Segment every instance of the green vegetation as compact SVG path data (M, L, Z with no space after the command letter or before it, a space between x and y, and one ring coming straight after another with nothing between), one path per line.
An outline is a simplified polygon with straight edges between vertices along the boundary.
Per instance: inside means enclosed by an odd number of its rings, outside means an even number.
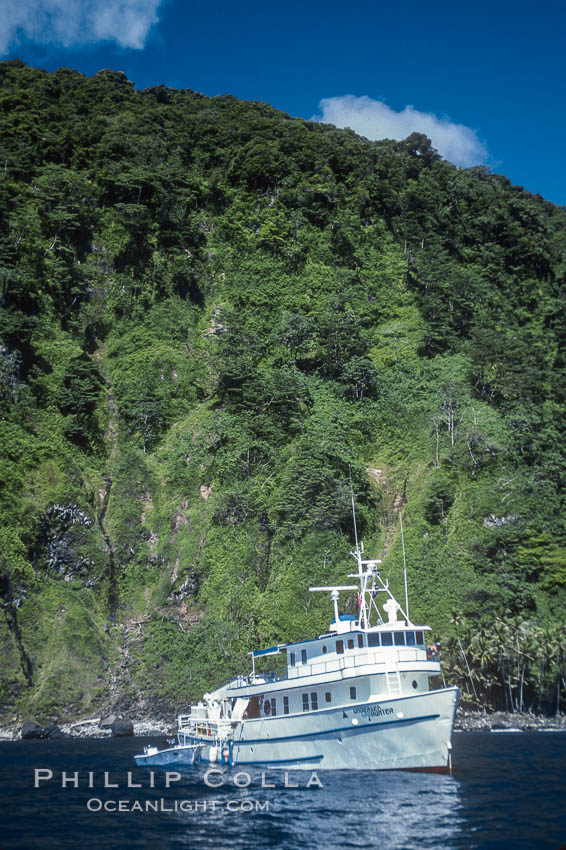
M564 211L483 168L461 170L440 159L426 138L415 133L403 142L369 142L354 133L289 117L266 105L157 87L137 92L122 72L102 71L90 79L64 68L50 75L17 62L0 62L0 334L0 534L4 715L47 717L124 707L146 714L153 707L180 707L246 666L250 648L315 634L327 628L329 601L309 595L308 585L344 579L351 565L350 473L366 550L381 557L394 590L401 594L402 562L398 512L403 511L413 619L428 622L444 644L451 673L476 703L551 711L564 707L566 564L565 490L566 482L566 218Z

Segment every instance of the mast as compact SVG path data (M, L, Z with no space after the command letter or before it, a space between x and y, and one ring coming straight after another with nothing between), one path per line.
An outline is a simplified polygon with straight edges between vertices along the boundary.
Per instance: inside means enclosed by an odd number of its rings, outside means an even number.
M406 558L404 540L403 526L402 515L402 509L399 513L400 523L401 541L402 545L403 567L404 581L405 603L405 610L406 614L407 622L409 622L409 613L408 590L407 577Z
M353 522L355 538L355 551L358 552L359 550L358 538L357 531L357 527L355 511L355 506L353 488L351 473L351 467L349 467L350 477L351 501L352 506Z
M358 566L358 571L357 576L349 575L349 577L357 577L359 584L358 596L359 618L360 625L364 628L368 628L369 621L365 594L367 583L367 576L364 576L362 565L363 543L360 548L358 537L354 495L351 472L351 467L349 467L350 475L350 483L353 523L355 539L355 551L350 553L356 558Z
M317 586L308 588L311 592L322 591L330 592L335 618L335 622L338 626L339 618L338 599L340 590L357 590L359 611L358 619L359 627L366 630L371 628L370 615L373 608L377 617L377 625L383 625L384 621L376 601L381 593L386 593L387 601L383 607L388 615L389 622L395 622L398 610L408 625L412 625L409 617L407 575L403 532L401 515L401 533L403 557L404 588L405 594L405 610L397 601L390 590L388 580L383 580L379 572L380 559L363 559L364 550L363 542L359 541L357 527L352 479L350 470L350 488L355 541L355 549L349 553L357 560L357 573L348 574L348 578L357 579L358 585Z

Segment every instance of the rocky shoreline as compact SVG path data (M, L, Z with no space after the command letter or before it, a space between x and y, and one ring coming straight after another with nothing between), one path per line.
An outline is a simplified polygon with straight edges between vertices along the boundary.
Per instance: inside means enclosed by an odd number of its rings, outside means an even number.
M105 718L89 718L70 723L52 724L42 727L32 721L22 724L15 720L0 728L0 741L13 741L25 739L92 738L131 736L142 737L164 737L176 735L176 721L174 717L169 720L163 718L136 720L112 715ZM562 715L549 716L501 712L482 712L459 709L456 717L455 730L460 732L489 731L566 731L566 716Z
M479 731L530 731L566 731L566 716L562 715L546 716L527 713L489 712L482 712L460 709L457 714L455 725L455 730L468 732Z
M131 736L140 737L147 737L170 736L176 734L176 723L174 719L170 721L162 719L138 720L112 717L108 718L90 718L70 723L50 724L42 727L32 721L27 721L22 725L14 721L0 728L0 742L5 741L74 738L98 738Z

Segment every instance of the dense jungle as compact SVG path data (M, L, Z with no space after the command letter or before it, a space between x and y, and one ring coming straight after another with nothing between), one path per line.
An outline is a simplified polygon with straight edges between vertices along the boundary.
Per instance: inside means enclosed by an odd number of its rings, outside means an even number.
M324 632L332 615L328 598L309 593L309 584L344 583L353 563L352 487L365 553L378 558L394 592L402 597L402 516L412 621L433 626L449 681L460 684L466 706L553 713L566 709L566 212L484 167L461 169L440 158L425 135L373 143L348 130L292 117L263 104L159 86L141 91L120 71L104 70L89 78L67 67L50 74L11 60L0 64L0 589L2 593L0 720L78 718L109 710L138 717L171 713L249 666L249 650ZM345 611L356 613L357 598L344 594Z

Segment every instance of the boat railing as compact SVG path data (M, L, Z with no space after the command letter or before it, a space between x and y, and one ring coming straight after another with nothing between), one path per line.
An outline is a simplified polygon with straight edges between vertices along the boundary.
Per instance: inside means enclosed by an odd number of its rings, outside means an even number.
M197 719L188 714L178 716L178 732L185 734L192 734L200 737L221 738L225 738L232 728L231 722L226 720L215 721L210 719L204 718Z
M326 674L371 665L375 672L384 672L392 666L400 663L407 662L432 660L424 657L423 649L401 648L392 647L385 650L365 651L341 655L337 657L305 664L299 664L286 670L275 671L247 676L239 676L230 680L227 685L230 690L280 681Z
M248 676L240 676L230 679L227 683L229 689L239 688L251 685L267 684L287 679L287 668L281 670L269 671L262 673L251 674Z
M417 648L411 649L407 647L401 648L392 647L385 650L368 651L342 655L322 661L315 661L310 664L299 664L295 667L289 667L289 670L274 670L267 673L258 673L254 676L239 676L229 682L227 687L231 690L282 681L286 679L301 679L307 676L318 676L327 673L339 673L344 670L371 665L375 672L384 672L392 666L408 661L425 661L423 650Z
M404 662L425 661L423 650L405 648L399 649L393 647L391 649L371 651L359 651L350 655L346 654L327 660L314 662L310 664L300 665L289 669L289 678L296 678L308 675L315 675L323 673L340 671L345 669L370 665L374 667L381 667Z
M251 676L251 683L261 684L266 683L270 683L283 680L287 678L287 669L285 668L281 670L268 671Z
M307 676L314 676L329 673L341 672L348 669L352 669L370 664L379 672L382 667L384 672L387 666L385 661L374 656L366 655L363 660L359 660L354 657L344 657L322 662L318 662L304 665L290 670L290 678L301 678Z

